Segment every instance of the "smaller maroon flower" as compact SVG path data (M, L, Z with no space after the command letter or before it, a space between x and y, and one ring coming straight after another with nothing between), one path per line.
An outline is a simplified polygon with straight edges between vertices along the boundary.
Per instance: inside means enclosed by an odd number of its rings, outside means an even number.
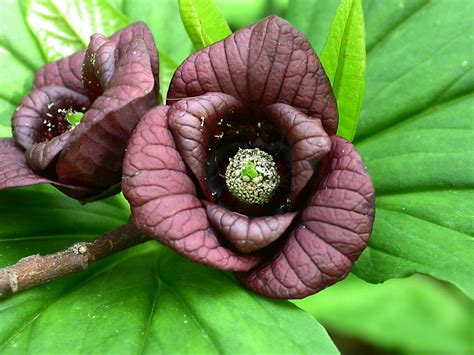
M92 200L119 192L123 157L128 136L142 115L157 103L158 57L152 34L143 23L136 23L117 32L109 38L97 34L93 35L87 49L46 65L36 72L33 91L21 102L12 119L13 139L0 139L0 189L45 183L50 183L72 197L82 200Z
M222 269L236 271L238 279L248 288L272 298L299 298L315 293L345 277L367 244L374 217L374 191L369 177L358 154L350 143L336 136L338 115L335 100L327 77L316 55L303 35L287 22L277 17L270 17L190 56L177 70L172 80L168 94L168 106L155 108L146 114L131 134L124 161L122 188L131 205L132 218L137 227L192 260Z

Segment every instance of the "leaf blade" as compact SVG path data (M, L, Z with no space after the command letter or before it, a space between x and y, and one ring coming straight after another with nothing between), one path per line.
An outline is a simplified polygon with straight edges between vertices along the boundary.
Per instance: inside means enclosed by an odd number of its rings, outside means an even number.
M100 33L106 35L110 35L117 30L128 25L128 21L125 16L105 1L101 0L71 1L47 0L30 0L28 5L26 16L27 22L32 31L40 44L43 53L49 62L87 47L91 35L95 33Z
M329 35L321 54L321 61L332 85L337 101L339 114L338 135L352 141L355 135L360 112L364 98L365 86L365 69L366 65L364 21L361 0L342 0L337 10L330 29Z
M225 19L213 2L210 0L179 0L179 8L182 21L187 32L196 49L199 50L205 47L223 39L232 33Z

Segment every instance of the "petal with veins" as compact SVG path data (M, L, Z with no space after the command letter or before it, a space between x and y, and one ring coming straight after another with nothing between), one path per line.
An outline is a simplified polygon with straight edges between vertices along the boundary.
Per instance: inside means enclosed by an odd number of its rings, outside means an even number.
M283 235L297 214L296 212L280 214L273 216L267 216L255 218L250 218L244 215L230 211L222 207L212 203L204 202L209 220L216 230L222 235L240 252L247 253L259 250L267 246Z
M186 168L175 145L167 123L168 107L158 107L146 113L131 136L124 161L124 165L122 186L125 196L131 204L133 221L142 231L175 249L176 251L194 261L210 265L219 269L232 270L248 270L258 264L259 258L254 255L238 255L222 245L213 229L209 224L206 212L197 196L192 180L187 174Z
M292 106L312 117L319 118L328 134L332 135L336 133L338 116L335 100L327 77L310 44L300 32L285 20L274 16L269 17L254 25L245 28L231 35L224 40L205 48L189 57L177 70L171 82L168 94L168 103L173 104L176 100L192 96L197 96L210 92L221 92L238 98L247 106L257 112L269 104L284 103Z
M333 136L332 150L326 161L326 171L318 188L311 197L307 206L303 211L298 224L290 233L285 245L278 251L270 261L247 273L239 273L238 278L248 288L273 298L301 298L317 292L346 277L358 257L367 245L375 215L374 194L372 184L359 155L351 144L342 138Z
M217 127L221 119L225 122L231 116L240 112L243 108L240 101L229 95L218 93L210 93L196 97L187 99L183 99L171 106L168 116L169 125L175 139L176 144L183 159L196 178L200 185L201 189L207 198L213 198L205 181L206 169L206 164L208 157L209 138Z
M292 176L291 191L292 201L296 202L298 196L313 175L314 169L318 161L330 151L331 147L331 140L324 130L319 119L315 119L308 116L291 106L284 104L274 104L266 107L265 112L270 115L271 120L277 123L286 137L292 149Z

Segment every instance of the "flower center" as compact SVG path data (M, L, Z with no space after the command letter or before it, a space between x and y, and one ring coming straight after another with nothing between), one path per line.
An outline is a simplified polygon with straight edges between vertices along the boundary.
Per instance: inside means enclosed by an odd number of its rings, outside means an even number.
M53 113L47 113L43 120L43 134L46 140L50 140L55 137L65 132L73 129L79 124L83 117L85 113L79 111L75 111L72 107L68 109L57 109L57 111Z
M228 190L239 200L247 204L264 204L269 202L274 194L279 184L280 180L275 163L271 155L257 148L247 149L239 149L234 157L229 159L229 164L226 169L225 178Z

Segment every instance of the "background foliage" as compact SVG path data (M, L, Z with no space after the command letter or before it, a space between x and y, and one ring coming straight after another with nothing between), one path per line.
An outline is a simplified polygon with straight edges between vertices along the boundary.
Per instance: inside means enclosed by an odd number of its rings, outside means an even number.
M341 128L338 134L354 140L376 186L377 213L372 240L348 279L312 297L293 303L269 300L243 290L229 274L192 264L153 242L129 250L92 266L89 270L28 291L0 303L0 353L118 352L243 353L287 352L292 353L338 353L322 324L327 328L341 350L381 349L405 353L473 353L472 297L474 293L472 237L474 233L473 94L473 2L461 0L364 0L324 0L257 1L219 0L214 3L203 0L112 0L65 1L61 0L2 1L0 36L0 136L10 136L10 116L25 94L29 92L35 70L47 62L84 47L93 31L108 34L133 21L144 20L153 32L160 52L160 85L163 97L174 69L193 51L228 35L232 31L275 13L287 19L306 35L321 58L334 86L341 112ZM118 226L128 219L128 206L121 196L82 206L48 186L0 191L0 268L30 254L53 252ZM400 279L416 273L425 274Z

